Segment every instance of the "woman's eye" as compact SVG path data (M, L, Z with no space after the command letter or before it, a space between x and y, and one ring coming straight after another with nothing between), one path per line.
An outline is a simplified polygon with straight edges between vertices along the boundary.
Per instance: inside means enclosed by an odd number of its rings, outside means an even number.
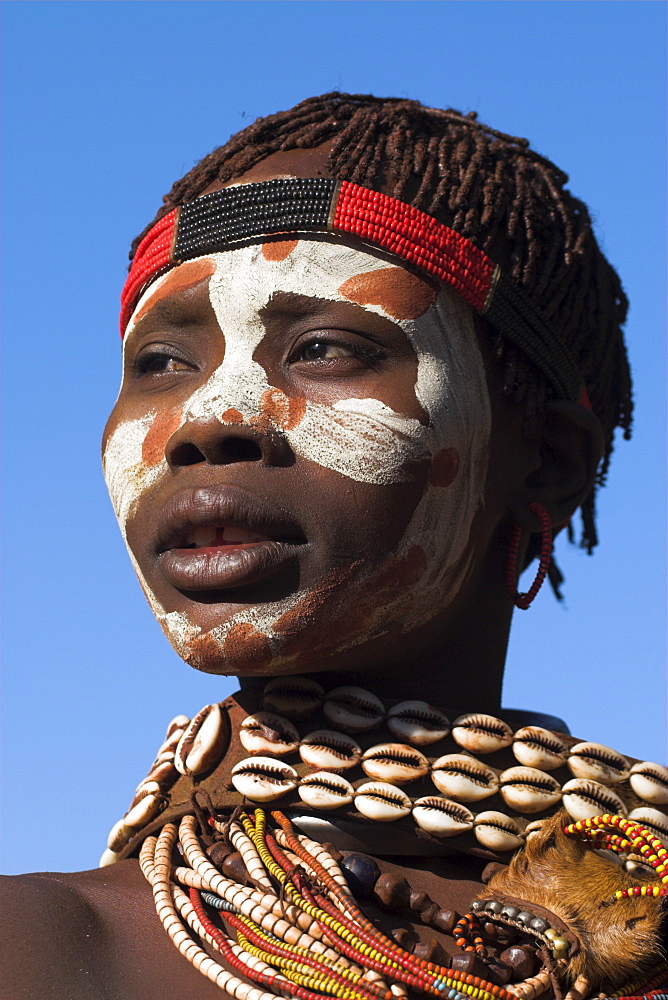
M306 362L335 361L341 359L352 359L363 364L371 364L383 360L386 356L384 351L374 345L357 342L353 343L346 343L339 341L314 339L309 342L297 347L290 358L294 362Z
M132 366L136 375L140 375L162 374L175 372L192 370L192 365L183 359L167 353L148 352L141 355L132 362Z
M301 349L298 356L300 360L328 360L345 357L352 357L357 354L353 349L343 344L315 341Z

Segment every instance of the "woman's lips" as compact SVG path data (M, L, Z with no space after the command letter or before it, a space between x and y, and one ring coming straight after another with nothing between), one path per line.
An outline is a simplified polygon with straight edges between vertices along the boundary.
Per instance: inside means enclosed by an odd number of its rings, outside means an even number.
M188 591L201 591L220 590L245 586L256 583L281 569L297 557L299 545L292 543L269 540L249 543L229 544L213 547L187 548L175 548L164 551L158 556L158 564L165 578L176 589Z
M252 495L231 485L184 490L172 497L162 512L155 547L158 567L167 582L180 591L204 591L221 590L251 585L279 571L295 559L306 540L295 520Z

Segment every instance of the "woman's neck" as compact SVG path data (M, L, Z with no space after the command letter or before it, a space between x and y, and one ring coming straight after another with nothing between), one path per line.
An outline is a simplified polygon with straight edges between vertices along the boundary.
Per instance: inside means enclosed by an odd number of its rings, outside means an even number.
M300 669L298 673L312 677L327 690L344 685L354 685L370 690L384 701L420 700L446 709L449 714L473 711L498 714L500 710L504 670L514 605L506 589L505 570L507 555L507 537L500 529L487 554L486 560L456 598L429 622L411 631L396 630L391 640L384 638L354 647L324 662L316 662ZM242 689L261 690L273 674L239 679Z
M495 714L500 710L503 675L511 615L499 615L498 607L487 609L478 605L475 615L459 615L453 626L438 634L429 626L410 636L395 655L383 654L376 656L375 651L366 649L336 665L316 664L299 672L313 678L327 690L343 685L355 685L371 691L384 701L421 700L455 711L481 711ZM270 678L266 676L239 678L243 690L261 690Z

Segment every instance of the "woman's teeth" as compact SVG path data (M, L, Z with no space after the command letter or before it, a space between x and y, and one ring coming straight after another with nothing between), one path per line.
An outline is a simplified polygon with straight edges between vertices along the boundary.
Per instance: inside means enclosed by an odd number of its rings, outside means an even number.
M258 534L245 529L233 527L200 526L188 532L178 547L187 548L213 547L236 544L247 544L271 540L266 536Z

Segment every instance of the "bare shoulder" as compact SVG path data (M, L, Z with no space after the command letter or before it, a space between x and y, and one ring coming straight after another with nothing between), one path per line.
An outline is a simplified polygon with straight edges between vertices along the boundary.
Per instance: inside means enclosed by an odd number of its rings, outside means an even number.
M99 921L94 909L72 882L72 876L53 874L31 874L2 878L0 884L1 900L0 940L3 957L3 976L5 996L13 1000L36 1000L43 997L61 1000L107 996L97 978L100 944Z
M1 938L4 998L8 1000L182 1000L184 994L196 1000L220 999L222 993L192 968L174 948L158 920L150 890L136 861L125 861L107 868L77 873L41 873L1 878L0 885Z

